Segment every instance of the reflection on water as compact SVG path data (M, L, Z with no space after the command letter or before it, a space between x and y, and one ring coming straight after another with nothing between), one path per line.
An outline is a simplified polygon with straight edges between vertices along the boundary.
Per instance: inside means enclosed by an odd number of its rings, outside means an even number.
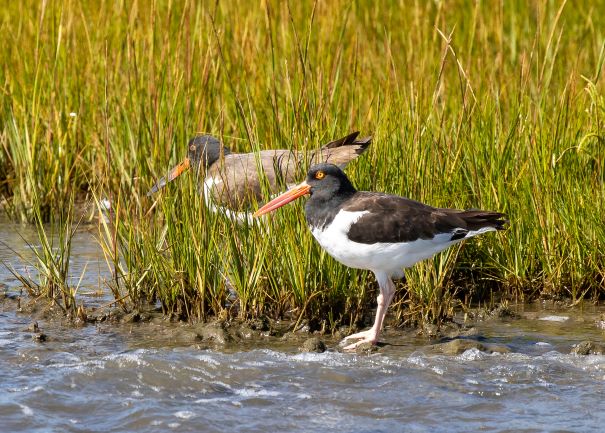
M477 335L483 342L505 344L513 351L507 354L487 354L471 349L458 356L433 355L420 343L388 336L391 345L368 357L329 351L322 354L299 354L294 347L244 349L232 346L228 353L187 347L169 348L140 342L145 323L131 331L105 325L70 328L40 324L50 338L46 343L35 343L27 329L31 319L5 308L0 314L0 431L21 432L169 432L477 432L601 432L605 423L605 356L570 356L571 345L585 339L603 340L603 330L596 325L602 311L524 311L524 319L480 323ZM84 230L74 242L74 265L79 273L87 266L84 289L95 292L106 268L94 239ZM30 254L19 236L12 230L0 230L0 238L24 256ZM32 243L36 234L22 226L14 226ZM1 249L1 258L15 263L14 254ZM14 285L4 272L3 283Z

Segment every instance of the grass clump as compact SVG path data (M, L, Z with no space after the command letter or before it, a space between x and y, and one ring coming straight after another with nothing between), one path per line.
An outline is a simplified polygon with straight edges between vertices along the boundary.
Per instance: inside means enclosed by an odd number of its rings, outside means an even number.
M5 264L14 277L21 282L31 298L48 300L52 306L57 306L67 315L74 319L86 319L84 306L78 303L76 297L78 289L86 268L85 267L79 281L75 286L71 281L73 277L70 273L70 261L72 257L72 242L78 227L78 223L74 222L73 198L69 206L60 213L56 221L53 216L49 224L45 224L38 203L34 206L34 223L36 228L37 238L37 243L30 243L24 240L33 256L33 260L28 260L9 245L4 245L16 254L26 266L26 272L20 272L9 264Z
M198 196L194 176L161 195L152 213L146 214L154 202L144 196L151 183L184 154L186 141L195 131L218 134L235 151L268 148L311 148L353 130L374 134L374 142L366 154L346 169L356 188L400 194L438 206L506 211L511 221L509 231L476 239L409 272L394 313L400 321L436 320L451 313L455 296L469 301L491 299L494 292L527 300L539 295L572 300L602 299L605 292L604 224L601 210L605 208L605 102L602 72L605 55L604 1L481 3L419 2L411 4L372 2L263 2L257 5L234 2L133 2L14 2L0 11L0 44L5 62L0 71L0 177L6 207L17 217L35 221L34 197L38 197L41 217L48 220L72 193L84 198L101 190L112 202L116 221L101 228L108 259L115 271L114 296L132 301L159 302L167 313L203 319L210 315L248 317L263 314L305 319L320 318L332 324L360 321L374 304L375 289L367 273L342 267L320 250L306 229L300 205L281 211L266 228L235 225L226 217L209 213Z

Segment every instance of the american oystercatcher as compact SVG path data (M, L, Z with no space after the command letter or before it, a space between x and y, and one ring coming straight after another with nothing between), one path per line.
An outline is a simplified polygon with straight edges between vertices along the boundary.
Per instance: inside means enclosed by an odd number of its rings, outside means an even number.
M263 187L270 194L276 194L295 182L302 175L301 170L311 165L321 162L330 162L343 167L365 151L371 143L372 137L358 138L359 132L355 132L340 139L331 142L318 149L309 151L283 150L266 150L258 152L240 154L231 152L229 148L223 146L219 139L210 135L199 135L190 140L188 144L188 156L155 184L148 193L148 196L156 192L190 168L199 171L203 176L202 192L207 205L214 211L219 207L227 214L241 220L249 218L249 214L244 212L254 204L263 200Z
M348 336L342 341L359 340L345 347L349 351L366 342L376 344L382 328L387 309L392 300L395 290L392 278L403 278L403 270L461 241L486 232L504 229L507 222L503 213L478 210L462 210L437 208L403 197L375 192L357 191L340 168L332 164L323 163L311 167L305 181L272 200L257 211L254 216L266 214L306 194L311 194L305 205L306 220L315 239L336 260L349 267L369 270L373 272L380 288L374 325L368 330Z

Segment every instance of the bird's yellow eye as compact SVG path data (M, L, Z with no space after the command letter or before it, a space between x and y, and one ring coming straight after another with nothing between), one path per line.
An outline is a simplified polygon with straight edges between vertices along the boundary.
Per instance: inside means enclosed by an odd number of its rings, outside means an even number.
M194 151L196 147L194 146L196 145L192 144L189 149L192 151Z
M324 178L325 177L325 173L322 171L318 171L317 173L316 171L315 178L319 180L320 180Z

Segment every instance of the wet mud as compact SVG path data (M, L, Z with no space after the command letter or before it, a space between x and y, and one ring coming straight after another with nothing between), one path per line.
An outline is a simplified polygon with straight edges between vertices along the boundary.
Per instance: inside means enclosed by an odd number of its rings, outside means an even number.
M295 322L279 321L264 317L251 320L212 320L196 323L183 322L164 315L160 309L144 308L126 312L118 308L89 309L84 316L67 317L62 309L44 300L34 300L5 290L0 292L0 308L4 311L14 311L31 322L23 331L31 334L32 341L44 343L53 339L53 330L58 327L75 329L85 326L97 326L115 333L134 337L136 347L190 347L202 350L219 350L228 352L265 348L312 353L322 353L327 350L342 351L341 340L347 335L358 330L353 327L343 327L330 334L324 334L319 331L309 332L307 326L300 326L294 331ZM605 354L605 343L598 336L605 337L605 315L599 307L589 306L589 312L580 308L566 309L554 304L543 303L513 306L503 305L489 311L479 308L467 311L450 322L417 328L398 328L387 325L378 344L362 344L354 351L358 354L393 353L404 347L412 346L427 353L457 356L471 349L488 354L513 352L516 348L487 339L484 330L510 326L513 322L548 324L553 328L569 329L571 323L582 324L582 330L590 329L594 332L591 339L585 339L583 335L578 335L578 341L570 346L568 352L579 355Z

